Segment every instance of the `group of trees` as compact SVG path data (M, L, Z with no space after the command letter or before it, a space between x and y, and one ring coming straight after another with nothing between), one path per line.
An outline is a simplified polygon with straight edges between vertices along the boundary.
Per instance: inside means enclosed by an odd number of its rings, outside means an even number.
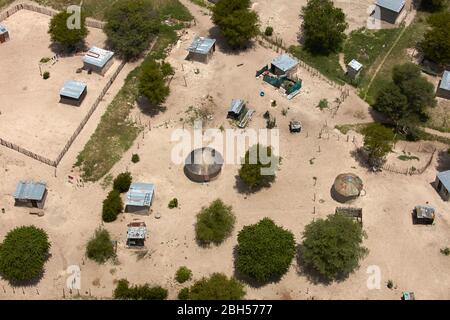
M146 98L149 103L153 105L158 105L164 102L170 93L170 89L166 82L167 77L173 74L174 72L170 64L166 63L161 64L151 59L144 62L141 68L139 79L139 85L138 87L140 95Z
M197 281L189 288L183 288L177 297L182 300L238 300L243 299L246 293L243 284L234 278L229 278L225 275L220 273L214 273L208 278L205 277Z
M168 295L168 290L159 286L150 286L149 284L130 286L129 282L125 279L118 280L118 282L113 294L114 299L127 300L165 300Z
M120 194L128 191L132 181L131 173L125 172L120 174L114 179L113 184L113 189L109 193L107 197L103 202L102 213L102 218L104 222L112 222L116 220L118 215L123 211L124 207L122 199Z
M431 28L425 33L423 41L419 44L422 50L426 57L435 62L441 65L445 66L450 64L450 11L443 11L441 12L435 13L430 16L427 21Z

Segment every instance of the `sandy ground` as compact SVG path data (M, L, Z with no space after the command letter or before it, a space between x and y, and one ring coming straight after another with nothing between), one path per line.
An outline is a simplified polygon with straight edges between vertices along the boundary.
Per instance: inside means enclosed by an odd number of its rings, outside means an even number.
M11 40L3 44L0 48L0 69L2 73L0 80L0 104L1 118L0 137L36 153L54 159L61 151L68 140L90 108L98 95L119 65L119 61L115 61L104 77L93 73L89 75L84 71L78 75L75 70L83 66L82 54L66 57L62 57L55 63L41 69L49 71L51 75L48 80L42 80L39 69L39 61L44 57L55 56L50 47L50 37L47 33L50 17L26 10L21 10L2 22L10 31ZM59 103L59 92L66 80L77 80L86 83L88 87L88 93L81 106L77 107ZM89 28L89 34L87 38L87 47L94 46L103 47L106 37L100 29Z
M137 108L133 112L141 115L142 121L150 121L152 129L139 138L112 171L113 176L128 169L136 180L156 183L156 193L151 214L148 218L124 213L116 222L104 225L118 242L117 261L98 265L86 259L84 253L86 243L100 224L101 203L108 192L97 183L78 187L66 182L76 155L95 129L95 124L106 106L102 104L63 161L55 178L53 169L4 148L0 148L0 202L7 212L0 215L0 242L10 228L26 224L33 224L46 229L52 242L51 256L45 265L46 273L37 285L13 290L6 281L0 280L0 298L22 299L61 298L68 274L64 271L71 265L79 265L81 269L81 295L90 294L97 297L110 297L116 280L126 278L132 283L151 283L169 287L169 298L174 299L181 286L175 283L174 275L179 266L185 265L193 270L194 280L215 272L223 272L230 276L234 274L233 255L237 232L244 226L268 217L293 232L299 244L304 226L313 220L330 215L339 204L331 198L330 189L335 177L342 172L354 172L364 180L366 195L357 199L353 205L363 208L363 221L368 237L364 244L371 252L361 262L361 266L344 281L328 285L315 284L299 271L298 262L294 261L288 273L279 281L259 288L247 287L247 299L399 299L402 291L415 291L417 299L449 299L450 276L447 271L450 266L450 259L440 254L439 249L450 245L448 234L450 205L442 201L430 184L434 180L437 166L441 169L447 164L435 161L423 175L409 176L387 173L369 173L356 162L351 153L361 142L361 137L351 132L348 140L333 129L335 124L370 121L368 106L352 93L333 118L329 111L321 111L315 107L321 98L332 100L338 95L338 91L300 68L300 75L304 82L302 93L290 102L254 76L254 72L277 54L259 46L239 54L223 53L220 44L209 65L185 61L186 49L195 34L205 35L211 27L210 20L188 1L183 1L197 18L197 24L183 37L167 59L177 71L171 83L171 94L166 104L167 110L152 117L143 115ZM247 197L235 190L238 165L226 164L217 180L208 184L194 184L184 176L182 166L171 162L172 132L182 127L188 106L200 106L208 94L213 97L213 119L209 124L210 128L231 127L225 116L231 98L245 98L256 112L249 128L264 128L263 114L267 109L276 116L280 135L280 154L283 159L281 170L273 186ZM219 197L232 206L237 218L235 229L231 237L218 247L202 248L196 245L194 232L195 216L199 209ZM13 207L12 195L17 179L36 179L48 181L49 194L44 217L29 216L27 209ZM125 248L126 224L134 220L145 221L149 229L149 237L146 242L148 252L145 258L139 260L135 252ZM427 202L437 207L436 225L431 226L411 225L412 206ZM381 287L372 291L367 288L368 266L378 266L381 271ZM305 129L300 135L290 135L286 126L292 117L301 120ZM181 207L170 211L166 204L174 197L178 198ZM135 165L130 162L132 153L139 153L141 161ZM396 286L393 290L386 289L386 283L390 278ZM269 107L271 98L279 101L276 108ZM281 109L290 107L286 117L281 115ZM161 219L155 219L155 212L161 213ZM263 97L258 96L261 89L267 94ZM114 86L122 85L120 80ZM413 144L409 148L419 148Z

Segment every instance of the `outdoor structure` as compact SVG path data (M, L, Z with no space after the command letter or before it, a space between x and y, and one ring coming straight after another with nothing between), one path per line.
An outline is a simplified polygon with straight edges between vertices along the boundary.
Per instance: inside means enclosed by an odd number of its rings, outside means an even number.
M142 247L145 245L145 241L147 236L147 231L146 224L143 222L133 222L127 225L128 229L127 234L127 242L126 242L128 247Z
M47 195L47 191L46 184L42 182L20 181L17 185L14 195L15 202L15 206L27 206L29 207L43 209Z
M363 183L361 179L356 175L352 173L345 173L337 176L334 182L331 192L332 197L337 201L343 203L354 199L358 197L363 189Z
M414 224L431 224L434 222L435 216L435 208L431 206L427 205L419 205L414 208L413 221Z
M215 46L216 40L208 38L196 36L191 44L188 49L187 49L189 53L187 59L207 63L215 50Z
M71 80L65 82L63 87L60 92L60 103L68 104L75 106L80 106L87 93L87 84L77 81Z
M238 126L239 128L243 128L247 125L255 111L253 110L248 109L244 100L238 99L232 99L229 110L228 111L227 118L233 119L239 121Z
M277 76L285 76L290 77L294 75L297 71L299 63L296 59L285 53L279 56L272 60L270 70L271 73Z
M94 46L89 50L83 58L84 69L90 71L103 75L106 73L113 63L113 59L114 53Z
M414 292L403 292L402 295L401 300L415 300L415 296Z
M126 195L125 208L125 212L131 213L142 214L146 215L149 214L150 207L152 203L154 194L154 185L149 183L131 183L129 190Z
M380 17L379 15L380 20L385 21L389 23L394 24L396 23L398 18L402 12L405 6L405 0L376 0L376 4L378 11L379 9Z
M210 181L216 178L221 172L224 161L222 156L219 152L212 148L208 147L204 147L193 150L188 156L185 161L184 171L186 176L192 181L201 183Z
M289 129L291 133L300 133L302 129L302 125L299 121L293 120L289 122Z
M357 60L353 59L347 66L347 76L348 76L352 79L357 79L359 76L361 72L363 65L359 62Z
M438 86L436 95L439 97L445 98L446 99L450 99L450 71L446 70L447 71L444 71L442 78L439 83Z
M450 198L450 192L449 194L450 186L450 170L447 171L439 172L436 177L435 183L435 187L438 192L442 198L443 200L448 201Z
M0 43L3 43L9 40L9 32L6 27L0 24Z

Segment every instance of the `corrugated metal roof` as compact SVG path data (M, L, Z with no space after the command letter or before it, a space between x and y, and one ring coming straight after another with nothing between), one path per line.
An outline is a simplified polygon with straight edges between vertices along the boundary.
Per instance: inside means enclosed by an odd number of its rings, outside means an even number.
M242 110L245 104L245 103L243 100L239 99L232 99L232 101L228 112L232 112L236 114L239 114Z
M208 54L214 45L216 41L215 39L206 38L204 37L200 37L196 36L193 41L192 43L187 50L190 52L195 53L204 54Z
M126 201L125 205L144 207L150 206L153 197L154 191L154 185L149 183L132 183L128 192L126 196Z
M447 69L444 73L440 83L439 88L443 89L444 90L450 91L450 71L447 71Z
M361 63L354 59L347 65L349 66L356 71L358 71L364 66Z
M0 26L0 34L3 34L9 31L7 29L5 26L1 25Z
M43 199L45 192L46 188L46 184L43 182L31 182L21 181L16 185L16 190L14 194L14 198L20 200L34 200L38 201Z
M298 61L287 54L283 54L279 56L272 60L272 65L273 65L284 72L286 72L298 65Z
M447 190L450 191L450 170L446 170L448 171L439 172L437 175L438 178Z
M418 218L433 219L434 219L435 212L435 208L431 206L427 205L420 205L415 207L416 213Z
M63 96L75 99L79 99L87 87L87 85L83 83L78 81L71 80L65 82L63 87L60 92L60 95Z
M403 0L377 0L376 4L381 7L385 8L398 13L401 11L405 4L405 1Z
M128 225L127 238L130 239L146 239L147 233L147 229L145 223L141 222L142 223L131 223Z
M85 63L93 65L101 68L105 66L108 62L114 55L114 53L110 51L96 47L92 47L88 52L83 58L83 60Z

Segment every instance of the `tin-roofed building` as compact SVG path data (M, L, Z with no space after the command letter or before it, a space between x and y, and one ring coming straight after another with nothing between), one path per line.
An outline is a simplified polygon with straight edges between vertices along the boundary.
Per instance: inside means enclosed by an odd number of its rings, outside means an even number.
M46 184L43 182L21 181L17 184L15 194L14 192L15 205L20 206L27 206L42 209L46 200L47 192Z
M447 71L444 71L442 78L439 83L438 86L436 95L443 98L448 99L450 99L450 71L446 70Z
M132 247L142 247L145 245L145 241L147 236L147 231L146 224L143 222L133 222L129 224L128 223L127 238L127 246Z
M435 184L434 182L435 186L436 189L443 199L443 200L448 201L450 198L450 170L446 170L448 171L439 172L436 177Z
M0 24L0 43L3 43L9 40L9 32L6 27Z
M229 109L227 117L229 118L238 119L240 115L245 109L245 101L244 101L240 99L232 99L232 101Z
M195 60L201 62L207 63L215 50L215 46L216 40L208 38L196 36L191 44L188 49L187 49L189 53L187 58L190 60Z
M129 190L126 195L125 208L125 212L141 214L149 214L150 207L152 203L154 194L154 184L148 183L131 183Z
M361 72L363 65L359 62L357 60L353 59L347 66L347 74L351 79L355 79L358 78Z
M103 75L106 73L113 63L113 59L114 53L94 46L89 50L83 58L84 68L86 70L90 70L96 73Z
M297 71L299 62L294 58L287 54L283 54L279 56L272 60L271 65L271 73L272 73L278 76L286 75L287 77L291 76Z
M60 103L71 104L69 105L80 106L87 93L87 84L77 81L71 80L65 82L63 87L60 91Z
M376 5L379 9L380 15L379 19L393 24L395 24L396 23L398 18L402 12L405 6L405 0L376 0Z

